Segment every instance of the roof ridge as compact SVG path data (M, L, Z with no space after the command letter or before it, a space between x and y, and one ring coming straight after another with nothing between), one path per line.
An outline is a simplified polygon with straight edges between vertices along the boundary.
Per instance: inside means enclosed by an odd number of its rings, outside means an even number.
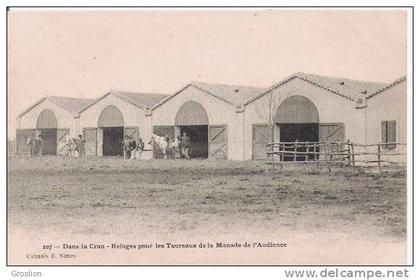
M339 91L336 90L328 87L321 84L316 81L314 81L307 77L303 76L299 74L298 73L297 77L305 81L315 85L319 87L329 91L343 97L348 99L352 101L354 101L354 98L352 97L339 92ZM310 75L312 74L308 74L306 75ZM323 76L325 77L327 77L328 76ZM321 77L323 77L322 76L318 76ZM328 77L331 78L333 77Z
M352 97L339 92L338 91L322 85L306 76L304 75L312 75L320 77L324 77L337 79L341 79L341 78L337 78L325 76L323 76L301 72L296 72L288 76L279 82L276 83L270 87L260 95L255 97L248 101L243 105L248 105L263 96L285 84L291 80L298 78L304 81L312 84L326 90L343 97L351 101L354 101L354 98ZM352 80L350 79L345 79L348 80ZM353 80L351 81L355 81L357 80Z
M111 91L111 92L109 93L114 94L121 99L137 107L142 109L146 109L148 107L146 106L144 105L146 104L141 104L141 106L138 104L134 102L129 98L126 96L125 96L120 92Z
M46 100L48 100L56 105L61 108L65 110L73 115L73 117L75 117L79 116L81 110L83 109L91 103L92 102L88 102L90 103L84 106L79 109L72 110L68 108L67 108L58 102L56 102L58 101L51 98L53 97L58 98L75 100L79 101L83 100L84 101L94 101L95 99L78 98L70 97L57 96L47 95Z
M204 89L198 85L195 84L191 84L191 85L204 92L214 97L219 99L232 105L234 104L229 101L217 95L206 89Z
M112 90L109 92L119 94L129 93L130 94L152 95L170 95L166 93L155 93L139 92L132 91L126 90L128 91L124 90Z
M46 95L46 98L53 98L51 97L58 98L74 99L77 100L92 100L95 98L89 98L73 97L62 96L56 95Z
M302 72L297 72L288 76L279 82L278 82L274 84L268 88L263 92L259 95L255 97L244 103L245 106L249 105L251 103L267 94L271 91L277 88L291 80L299 76L297 76L297 75Z
M196 88L196 89L200 90L205 93L210 95L229 104L233 106L234 104L231 102L215 94L199 85L199 83L204 83L205 85L205 82L197 82L191 81L188 83L179 90L178 89L175 93L168 96L164 99L159 102L150 108L153 110L165 103L169 100L173 98L189 87L191 86Z
M294 74L301 75L308 75L320 77L325 78L335 79L340 80L344 80L358 82L368 83L383 84L387 84L386 82L382 82L372 81L356 79L342 77L338 77L326 75L322 75L309 73L301 72L297 72Z
M18 119L24 115L36 106L43 102L47 100L51 102L62 109L72 114L74 115L72 116L77 116L80 110L74 110L74 111L67 108L55 100L53 99L56 98L68 99L77 100L92 101L95 99L81 98L70 97L54 95L49 95L47 94L42 97L34 103L28 107L18 115Z
M108 90L107 92L99 97L92 100L92 102L91 102L87 105L78 111L79 116L80 114L81 113L98 102L104 98L108 95L112 93L112 90Z
M168 95L168 96L156 104L151 107L151 110L153 110L163 104L167 102L166 101L171 99L175 96L177 95L188 87L192 85L193 84L189 83L188 84L184 86L179 90L177 91L173 94Z
M42 97L35 102L31 105L28 107L18 115L18 118L22 117L24 115L28 112L33 108L41 103L46 100L47 100L48 96L49 95L46 95Z
M407 75L405 75L397 79L383 87L377 90L365 98L369 99L381 93L390 88L395 86L404 81L407 79Z
M204 82L196 81L192 81L191 84L196 85L194 84L199 84L216 85L222 86L239 87L243 87L259 89L267 89L264 87L254 86L248 85L244 85L232 84L222 83Z

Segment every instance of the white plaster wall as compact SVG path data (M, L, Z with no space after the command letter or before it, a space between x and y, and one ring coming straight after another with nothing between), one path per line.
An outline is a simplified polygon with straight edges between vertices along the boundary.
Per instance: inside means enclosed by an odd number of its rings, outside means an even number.
M111 94L110 94L84 111L80 114L79 123L79 133L83 132L83 128L88 128L97 127L99 118L102 112L106 107L111 105L117 107L121 112L123 116L124 120L124 126L127 127L128 126L139 127L139 133L142 138L145 130L144 125L144 110L125 101Z
M405 81L369 99L368 100L367 117L368 121L367 130L367 143L376 143L381 142L381 121L396 120L397 124L397 141L406 143L407 123L407 85Z
M407 143L407 85L406 80L369 99L367 103L367 143L373 144L382 142L381 123L383 121L388 121L395 120L397 125L396 130L397 133L396 138L397 142ZM406 152L406 146L397 146L397 149L391 152ZM398 157L401 161L405 161L405 156Z
M18 119L18 129L32 129L36 128L37 121L39 116L43 110L49 110L53 112L57 120L57 124L58 128L66 128L70 129L70 135L75 136L77 135L77 129L76 120L71 113L62 108L48 100L45 100L39 104L26 113Z
M235 112L235 107L192 86L190 86L183 90L182 92L170 99L165 103L153 110L151 121L152 125L175 125L175 120L177 112L183 104L189 101L194 101L202 105L206 109L208 116L210 125L227 125L228 139L228 159L243 159L243 149L242 132L243 122L241 119L241 114Z
M344 123L345 127L345 137L351 141L357 143L364 143L365 140L364 135L364 109L355 109L357 103L297 78L296 78L283 85L273 91L273 99L272 114L274 114L282 101L291 96L295 95L299 95L307 97L314 103L318 110L320 123ZM270 94L268 94L245 107L244 134L244 159L252 159L252 124L258 124L269 123L269 106Z

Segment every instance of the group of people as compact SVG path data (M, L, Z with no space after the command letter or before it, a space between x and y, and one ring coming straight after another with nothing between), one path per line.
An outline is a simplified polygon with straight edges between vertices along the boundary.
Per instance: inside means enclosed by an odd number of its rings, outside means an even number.
M68 151L68 155L71 157L84 157L86 153L85 150L85 144L86 140L84 139L82 135L78 135L78 137L76 138L67 137L66 146Z
M30 152L30 154L32 157L41 156L42 154L44 142L41 136L39 134L35 136L36 137L30 136L28 137L26 143Z
M184 131L181 137L174 137L168 136L160 137L163 143L157 143L162 149L165 158L183 158L190 159L190 139ZM141 137L138 137L137 140L133 137L126 135L123 140L122 144L123 154L125 159L140 159L142 153L144 149L144 143ZM71 157L83 157L86 155L85 148L85 140L81 134L77 138L67 137L66 140L66 147L68 151L68 155ZM41 156L44 144L43 138L39 134L35 137L29 136L26 143L30 151L30 156Z
M124 158L127 159L140 159L142 153L144 149L144 143L141 137L138 137L137 140L133 137L126 135L124 138L122 145Z
M154 135L153 140L161 149L165 159L169 159L180 158L190 159L190 146L191 140L184 131L181 137L174 137L166 135L164 136L160 136Z

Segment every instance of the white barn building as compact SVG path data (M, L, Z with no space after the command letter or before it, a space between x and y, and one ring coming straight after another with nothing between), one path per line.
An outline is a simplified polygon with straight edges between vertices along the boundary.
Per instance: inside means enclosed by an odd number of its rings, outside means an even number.
M26 135L34 134L37 129L56 129L57 139L68 133L72 135L82 134L86 140L86 155L122 155L121 142L124 135L139 136L147 142L153 134L177 137L185 132L191 139L191 153L192 157L239 160L266 159L265 148L269 142L320 141L349 141L359 144L374 144L388 142L406 142L406 116L407 88L405 76L389 84L329 77L302 73L296 73L268 88L263 88L205 83L190 83L172 95L151 94L111 91L95 100L47 97L32 106L19 115L18 142L18 153L25 150L22 140ZM383 148L391 153L400 151L400 146L390 145ZM153 158L159 158L163 156L159 149L154 148ZM405 162L405 157L401 155L400 160Z
M244 104L245 122L244 159L256 159L265 157L264 148L268 142L294 142L294 140L315 142L322 141L332 141L343 142L349 140L355 143L363 144L367 142L367 137L364 125L370 121L366 118L367 106L367 97L387 84L352 80L300 73L295 73L270 88L260 96Z
M320 141L335 141L340 142L349 141L360 144L378 143L392 140L405 142L405 133L406 119L402 116L406 111L406 85L400 85L360 81L301 73L296 73L267 89L251 87L198 83L191 83L173 95L154 106L151 113L154 134L177 136L186 131L190 137L200 137L192 140L200 147L191 147L192 152L197 152L196 156L212 158L225 158L235 160L266 159L265 147L269 142ZM393 116L398 120L399 137L386 139L379 137L382 127L377 125ZM379 97L379 93L384 91L398 91L399 95L393 98Z
M16 153L22 155L31 154L26 144L27 137L34 137L39 133L44 140L44 145L43 154L66 154L65 145L67 136L75 137L79 132L79 111L92 102L92 99L88 99L72 98L56 96L45 96L22 112L17 119L16 144Z
M169 135L175 137L179 136L185 132L191 139L191 154L193 157L227 159L239 160L244 159L242 152L243 136L243 103L264 91L260 88L228 85L201 83L192 83L187 85L182 89L164 100L153 107L151 113L151 122L153 125L153 133L160 135ZM160 157L161 155L155 153L155 157Z
M150 136L149 132L151 125L148 121L148 115L151 107L155 104L167 97L167 95L161 94L151 94L111 91L92 102L80 111L80 122L81 132L86 141L85 147L87 155L109 156L116 155L122 155L121 144L125 135L146 138Z

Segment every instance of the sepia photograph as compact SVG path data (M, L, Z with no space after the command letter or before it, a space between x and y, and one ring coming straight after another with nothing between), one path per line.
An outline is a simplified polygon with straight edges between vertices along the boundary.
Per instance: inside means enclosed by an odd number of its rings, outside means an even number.
M411 12L409 8L216 8L39 8L9 7L7 13L7 265L128 265L132 266L165 265L411 265L411 182L407 174L411 168L411 105L410 36Z

